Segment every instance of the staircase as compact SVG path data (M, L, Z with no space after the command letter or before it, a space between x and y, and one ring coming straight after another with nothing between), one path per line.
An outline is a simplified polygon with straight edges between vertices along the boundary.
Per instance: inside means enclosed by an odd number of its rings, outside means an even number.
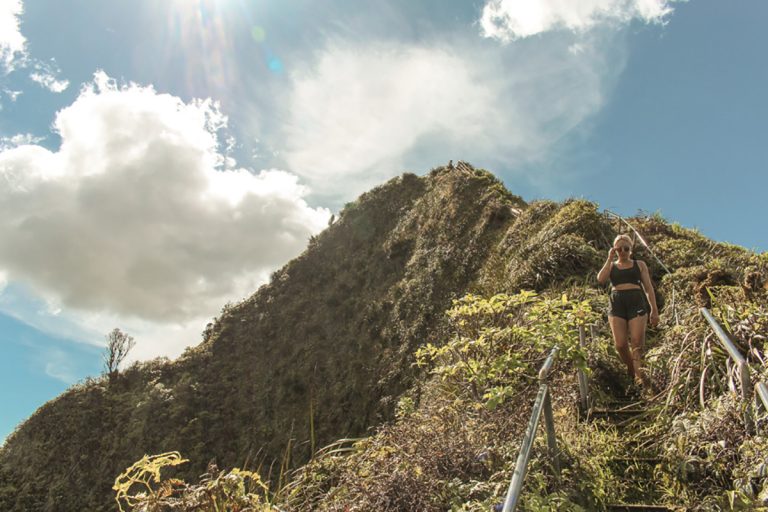
M674 507L659 503L662 497L657 488L655 475L658 470L663 470L663 458L654 450L652 440L643 432L650 414L644 401L637 392L618 392L611 400L593 407L589 414L589 420L598 422L606 428L616 428L620 439L632 440L623 444L623 454L611 461L610 468L626 486L620 503L608 504L606 510L611 512L634 511L685 511L684 507Z
M611 459L600 458L601 471L612 474L611 482L618 482L610 494L618 500L614 503L601 504L600 510L617 512L622 511L656 511L685 512L690 504L681 505L670 501L669 490L663 486L677 480L677 476L668 459L662 456L661 449L654 433L656 408L652 400L644 400L639 389L630 384L623 367L613 355L608 355L610 363L597 366L601 371L588 380L581 370L577 372L580 393L579 408L581 421L593 422L592 432L603 430L605 439L617 439L618 446L610 451L616 455ZM494 505L493 511L515 511L522 491L522 482L525 477L533 441L541 416L545 417L546 432L549 458L558 452L552 418L551 403L549 399L549 387L546 383L558 350L555 346L539 372L540 387L516 463L505 501ZM585 345L585 329L580 328L581 345ZM557 459L552 458L554 472L559 475ZM597 336L595 329L591 333L593 344ZM547 408L541 405L549 403L549 417L547 421Z

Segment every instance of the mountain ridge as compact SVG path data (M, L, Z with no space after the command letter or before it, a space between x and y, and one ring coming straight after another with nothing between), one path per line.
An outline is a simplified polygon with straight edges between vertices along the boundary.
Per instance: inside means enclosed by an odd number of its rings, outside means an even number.
M412 381L410 362L416 345L437 336L444 309L469 285L515 210L526 203L507 192L491 173L463 165L438 168L422 178L408 173L376 188L346 206L334 223L310 241L307 251L274 273L270 283L242 302L228 306L205 330L202 343L187 350L177 361L156 360L131 366L113 383L91 378L46 404L11 434L0 452L0 476L6 484L0 498L3 509L86 507L91 510L109 509L112 479L143 454L177 449L195 462L181 472L188 477L200 475L211 458L224 467L281 459L291 439L291 459L306 461L313 446L326 444L344 435L357 435L391 417L396 398Z

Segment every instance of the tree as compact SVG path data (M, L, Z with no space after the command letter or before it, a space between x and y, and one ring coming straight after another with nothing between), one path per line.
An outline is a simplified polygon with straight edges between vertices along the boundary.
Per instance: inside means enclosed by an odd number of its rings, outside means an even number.
M123 332L118 328L116 328L105 336L107 343L103 356L104 365L104 369L110 380L113 380L117 375L120 364L124 361L131 349L136 345L133 337Z

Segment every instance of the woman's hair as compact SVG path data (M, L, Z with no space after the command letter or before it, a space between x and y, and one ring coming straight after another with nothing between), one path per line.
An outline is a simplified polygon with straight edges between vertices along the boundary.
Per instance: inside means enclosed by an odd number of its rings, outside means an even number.
M616 236L613 242L614 247L618 241L622 240L627 242L631 250L634 244L631 238L631 237L626 234L621 234Z

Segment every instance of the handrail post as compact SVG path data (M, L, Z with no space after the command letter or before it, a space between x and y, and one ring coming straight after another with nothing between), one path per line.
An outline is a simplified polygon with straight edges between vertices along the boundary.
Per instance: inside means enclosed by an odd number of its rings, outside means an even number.
M554 421L551 397L551 393L547 392L544 398L544 413L545 425L547 436L548 454L551 459L554 470L555 476L559 480L561 476L561 470L559 453L556 439Z
M741 388L741 393L743 404L743 410L745 426L748 433L753 433L755 430L754 417L751 405L752 394L752 388L748 363L745 361L741 361L738 366Z
M583 369L579 368L577 371L578 380L580 395L580 412L584 417L589 409L589 399L588 382L587 377ZM579 325L579 339L580 347L583 348L587 345L585 339L586 337L584 325Z
M551 393L547 392L544 398L543 405L543 410L545 421L545 425L547 436L548 454L551 459L556 477L559 479L561 474L559 453L557 447L551 398ZM555 345L539 371L539 380L542 385L546 383L558 352L559 347Z
M748 363L745 361L741 361L738 366L741 387L741 391L742 399L747 403L751 398L752 387Z

